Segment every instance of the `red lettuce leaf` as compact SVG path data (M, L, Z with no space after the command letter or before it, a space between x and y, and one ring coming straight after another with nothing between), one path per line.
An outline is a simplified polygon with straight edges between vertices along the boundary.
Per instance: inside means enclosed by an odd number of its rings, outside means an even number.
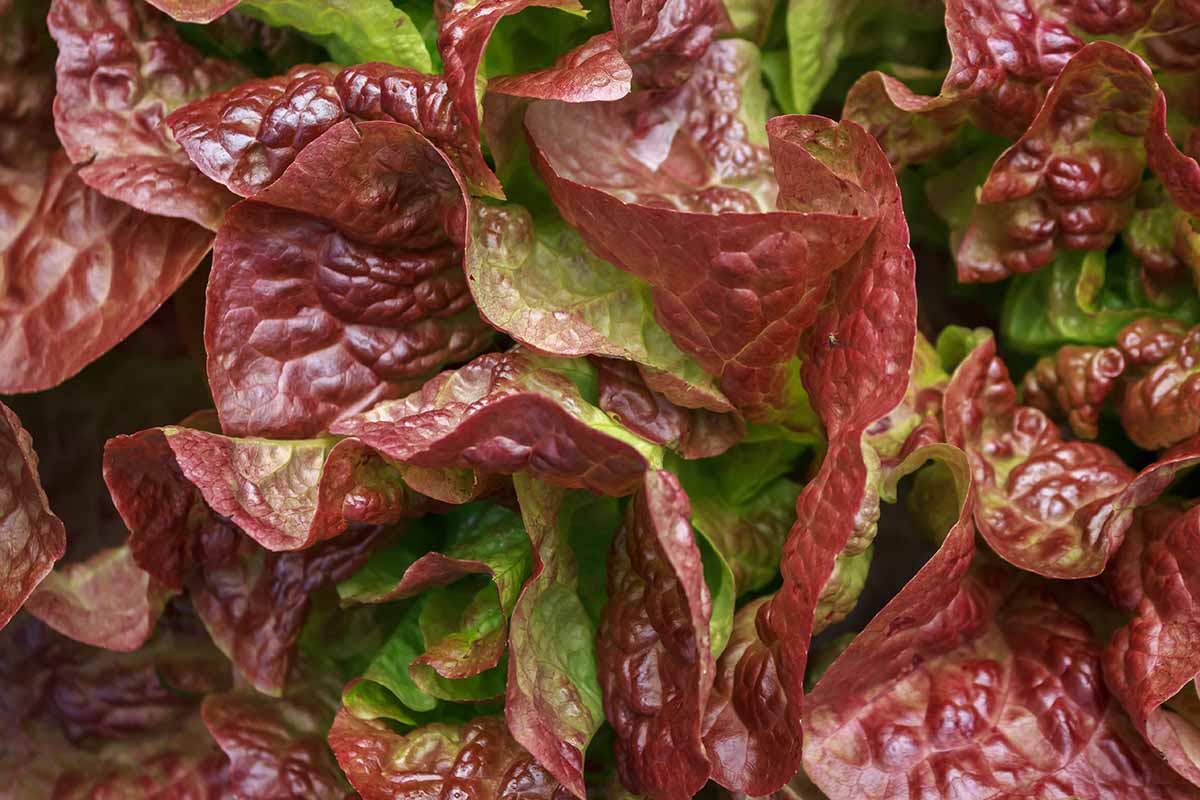
M50 509L38 476L37 459L30 436L22 427L17 417L7 406L0 404L0 463L4 467L0 475L0 542L6 555L3 561L3 587L0 591L0 629L5 626L39 584L50 572L55 561L62 557L66 547L66 533L62 522Z
M211 234L190 222L148 215L90 189L61 152L26 160L19 173L17 204L0 233L0 292L5 304L0 335L0 392L27 392L50 388L69 378L133 332L182 284L211 246Z
M947 0L944 24L951 53L951 63L938 96L919 96L893 77L875 71L862 76L848 92L842 116L862 125L877 138L896 167L925 160L946 147L967 119L988 131L1012 138L1020 136L1034 119L1053 80L1083 43L1066 24L1063 5L1030 0L1021 0L1011 7L993 0Z
M783 117L772 120L768 130L780 150L805 151L828 161L849 181L879 198L879 221L864 246L833 277L829 295L806 339L802 377L827 432L829 445L818 472L799 494L796 522L783 549L783 588L758 611L754 625L757 635L737 661L721 658L718 683L733 687L732 704L734 717L747 733L725 741L714 777L724 784L758 795L771 791L799 772L801 739L800 720L808 647L827 583L863 516L870 517L878 500L871 467L865 460L863 438L870 426L904 400L916 333L915 269L898 187L886 157L866 132L852 123L837 125L812 117ZM781 175L781 196L809 191L799 173ZM832 138L846 142L841 150L827 147Z
M469 175L472 156L478 150L477 133L463 127L450 95L450 88L444 77L383 63L368 63L345 68L335 73L329 67L296 66L285 75L248 81L224 92L209 95L174 111L166 121L190 158L204 174L245 198L261 191L280 176L303 148L343 119L396 121L410 126L444 152L458 168Z
M173 111L165 121L193 164L207 177L243 197L251 196L277 179L303 148L347 115L334 86L335 73L323 66L300 65L291 68L286 74L249 80L222 92L211 93Z
M633 72L618 50L615 32L606 32L593 37L583 44L559 57L552 67L527 73L489 78L487 85L487 93L524 98L554 100L573 102L614 101L627 95L631 92Z
M0 771L5 777L4 796L70 798L84 800L155 796L215 800L223 796L227 761L199 722L196 712L202 694L228 688L227 662L198 631L185 624L160 631L149 645L134 653L116 654L81 646L55 634L32 617L22 616L4 631L0 645L0 718L5 726L5 747L0 756Z
M382 532L374 526L355 528L336 539L302 551L279 553L265 552L236 529L214 518L202 527L193 540L194 566L186 582L190 600L218 647L234 662L243 676L260 692L278 697L284 689L295 654L295 646L308 615L310 594L320 588L329 587L353 573L367 561Z
M26 610L63 635L90 645L120 651L136 650L150 637L167 601L173 592L136 564L128 546L104 549L83 561L70 564L50 573L26 602Z
M688 385L677 380L673 375L640 369L637 365L622 361L596 359L599 379L599 406L612 417L641 437L673 450L688 459L710 458L725 452L743 437L746 426L738 415L678 405L667 397L668 393L688 403L708 398L707 393L691 391ZM662 391L651 388L651 383L657 383Z
M1093 439L1098 435L1098 424L1105 400L1119 385L1119 379L1126 369L1125 355L1117 347L1075 346L1063 346L1052 355L1041 358L1022 381L1022 394L1025 402L1049 415L1066 420L1074 434L1080 438Z
M478 206L472 208L469 238L464 265L472 295L482 315L492 325L537 352L569 357L593 355L635 362L649 381L679 404L721 412L733 410L710 376L676 346L655 320L650 288L632 275L593 255L573 229L544 220L536 226L530 213L520 206Z
M197 23L208 23L220 17L236 6L242 0L154 0L150 3L173 18L184 22Z
M205 336L210 380L223 428L230 433L296 438L318 434L340 418L369 407L379 400L401 396L447 362L462 361L486 345L492 334L473 309L461 267L466 221L465 197L452 169L429 141L406 125L385 121L355 123L346 119L310 143L277 181L231 210L217 240L207 299Z
M708 635L713 603L704 579L701 557L689 521L691 510L686 494L671 472L647 472L642 487L629 506L624 524L613 541L608 564L608 600L597 635L597 661L606 717L615 731L614 751L622 782L631 792L657 797L691 797L708 781L710 768L702 737L702 721L715 670Z
M500 717L479 717L461 726L435 723L402 735L394 732L384 722L359 720L343 709L338 714L329 733L329 743L348 778L364 800L409 800L456 795L473 800L514 800L519 797L537 797L549 800L565 800L571 794L513 740Z
M226 518L269 551L301 550L342 534L351 524L388 524L400 520L407 512L408 494L398 472L356 440L331 438L293 441L237 439L186 427L167 427L116 438L106 448L105 464L114 501L133 531L146 528L136 519L155 525L153 506L143 511L139 507L145 497L153 504L162 493L146 488L158 484L173 499L158 509L163 518L177 516L190 504L194 488L212 510ZM135 559L140 559L140 541L135 536Z
M1200 786L1200 765L1195 754L1200 735L1194 718L1173 709L1172 698L1200 674L1197 644L1200 639L1200 612L1194 599L1200 516L1196 507L1185 511L1172 503L1147 506L1135 514L1126 539L1106 575L1110 595L1117 607L1134 615L1133 619L1114 633L1104 653L1104 674L1108 685L1146 739L1178 773ZM1167 478L1200 460L1195 439L1167 453L1162 460L1149 469L1166 473ZM1159 478L1157 488L1162 489L1170 480ZM1138 498L1148 502L1154 496Z
M1121 330L1118 341L1128 367L1122 378L1119 406L1122 425L1129 436L1137 445L1146 449L1159 449L1177 444L1200 431L1200 379L1195 378L1197 354L1200 350L1200 328L1187 329L1171 320L1143 319Z
M354 525L335 538L298 551L278 553L263 549L234 524L219 517L203 502L202 493L185 477L165 434L154 429L131 436L116 437L105 447L104 476L115 504L130 531L128 544L133 560L156 580L171 589L185 589L195 609L219 647L258 691L277 696L283 689L294 654L294 648L308 614L310 593L350 576L365 563L384 532L379 526Z
M963 448L970 459L979 496L975 519L982 536L998 554L1016 566L1053 578L1079 578L1099 574L1122 541L1123 527L1112 519L1113 501L1135 476L1113 451L1092 443L1062 441L1058 428L1038 409L1018 405L1015 390L1002 361L995 355L995 342L989 339L976 349L957 370L945 397L945 422L948 442Z
M584 758L589 742L604 720L594 641L594 628L579 594L578 564L567 537L573 516L583 510L563 491L519 474L513 478L534 557L534 569L514 606L509 627L509 663L504 712L511 735L552 775L579 798L585 798Z
M210 695L204 699L201 712L205 726L229 759L227 790L231 796L248 800L302 799L341 800L349 795L347 785L324 739L333 717L337 694L305 683L281 699L268 698L248 690Z
M597 254L649 284L657 319L679 347L719 380L720 389L752 420L774 421L789 403L789 378L801 336L815 315L831 275L863 244L878 215L875 199L839 174L840 166L825 164L804 151L772 149L779 180L807 186L782 198L775 212L775 180L755 117L757 66L752 46L728 40L711 47L690 82L668 98L641 92L618 102L598 104L532 103L525 118L536 164L561 212ZM580 162L577 148L585 148L592 156ZM839 151L839 156L852 162L857 154ZM737 309L731 313L715 314L715 308Z
M187 219L214 230L234 197L196 171L162 122L171 111L189 101L208 95L246 76L241 67L230 62L206 58L183 41L169 20L146 4L132 0L54 0L47 22L58 46L57 93L54 106L57 134L72 162L82 165L79 175L88 186L145 212Z
M1037 115L1018 141L997 160L980 192L979 200L957 252L958 278L966 282L1000 280L1014 273L1034 271L1048 264L1057 248L1104 250L1129 219L1146 161L1142 141L1159 89L1148 67L1135 55L1117 45L1099 41L1084 48L1070 60L1055 81Z
M731 25L724 4L717 0L609 0L613 27L620 53L633 68L633 74L641 88L662 89L674 88L687 80L697 62L704 56L717 35L727 32Z
M584 397L575 381L594 382L594 374L587 362L547 359L519 350L483 355L466 366L433 378L419 391L402 400L383 402L368 412L335 422L333 432L356 437L397 463L435 469L467 469L486 474L510 474L525 469L538 478L568 488L586 488L613 496L635 492L643 473L662 459L658 448L623 429Z
M497 198L504 198L503 188L484 160L477 142L482 127L479 116L479 104L476 94L477 73L490 37L496 25L505 17L531 7L559 8L565 11L583 13L578 0L453 0L445 3L439 19L438 47L444 64L443 69L450 92L450 97L463 129L472 133L476 145L463 157L464 172L474 192Z
M970 561L969 525L967 535L950 540L829 669L813 691L807 713L806 771L832 800L855 797L906 798L918 794L972 798L1064 796L1182 800L1195 792L1162 764L1134 734L1128 720L1108 694L1100 678L1101 649L1086 622L1055 600L1047 588L1020 587L988 570L962 575Z

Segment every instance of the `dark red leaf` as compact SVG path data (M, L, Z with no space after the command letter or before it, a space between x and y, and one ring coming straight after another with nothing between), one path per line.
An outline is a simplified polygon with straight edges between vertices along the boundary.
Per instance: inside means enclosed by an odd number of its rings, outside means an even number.
M214 230L234 197L199 173L176 143L162 121L174 108L223 88L247 76L235 63L206 58L182 40L169 19L144 3L133 0L54 0L47 22L58 46L57 91L54 107L57 133L71 161L81 165L79 176L90 187L145 212L190 220Z
M685 798L693 796L708 780L710 768L702 736L702 722L715 671L708 633L713 604L704 577L700 554L689 521L691 509L685 492L671 472L647 472L641 489L629 505L624 524L614 539L608 563L608 599L597 635L597 660L606 716L615 731L615 755L622 782L632 793L659 798Z
M467 359L490 341L491 332L474 311L461 267L467 215L463 190L441 153L412 128L395 122L344 120L310 143L277 181L231 210L217 240L208 290L205 333L210 381L225 432L296 439L319 434L337 420L370 407L380 400L402 396L446 363Z
M4 552L0 593L0 628L4 627L65 552L66 535L64 525L51 511L38 477L37 460L29 435L21 426L17 417L7 406L0 404L0 547Z

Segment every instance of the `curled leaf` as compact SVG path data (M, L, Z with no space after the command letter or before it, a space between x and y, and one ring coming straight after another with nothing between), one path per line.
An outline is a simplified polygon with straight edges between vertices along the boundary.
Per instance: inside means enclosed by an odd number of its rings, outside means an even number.
M386 121L354 123L346 119L310 143L277 181L232 210L217 239L207 298L205 335L209 377L223 429L230 433L296 438L320 434L338 419L370 407L378 400L401 396L444 363L467 358L486 344L491 335L472 307L461 268L466 219L465 197L452 169L431 143L407 125Z
M617 764L623 784L635 793L659 797L691 797L707 782L710 768L702 739L702 721L715 670L708 635L713 602L704 581L702 561L688 519L691 511L686 494L672 473L647 472L642 488L630 504L624 524L613 541L608 570L608 601L597 636L597 655L606 716L614 728Z
M65 551L66 535L64 525L52 512L38 478L37 461L29 435L21 426L16 416L7 406L0 404L0 462L3 466L0 476L0 544L5 554L3 561L3 588L0 592L0 628L7 624Z
M233 197L195 170L162 121L177 107L227 86L246 76L237 64L205 57L183 41L169 20L145 3L128 0L54 0L47 22L58 46L57 91L54 108L57 133L71 162L83 165L78 174L86 185L147 213L184 218L215 231Z
M662 456L656 447L626 431L588 401L578 385L595 381L593 369L584 362L548 359L521 350L483 355L466 366L433 378L419 391L402 400L383 402L368 412L344 419L333 425L335 432L354 436L396 462L434 469L472 469L485 474L510 474L526 468L537 478L562 486L587 489L620 496L634 491L644 471L657 465Z

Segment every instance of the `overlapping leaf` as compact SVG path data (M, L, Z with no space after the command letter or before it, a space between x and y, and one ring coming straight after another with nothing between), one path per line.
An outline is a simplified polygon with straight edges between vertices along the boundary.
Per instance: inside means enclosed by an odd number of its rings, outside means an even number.
M78 172L84 184L147 213L183 218L214 230L234 198L195 170L162 123L170 112L186 103L227 87L247 75L239 65L204 56L181 39L169 20L147 4L130 0L55 0L47 22L58 46L57 91L54 107L56 132L72 162L83 165Z
M31 440L14 413L6 406L0 403L0 449L2 469L0 473L0 546L3 552L4 587L0 594L0 628L7 624L65 551L66 535L63 524L51 510L38 478L37 459Z
M501 800L532 795L561 800L571 795L514 741L499 717L479 717L463 725L435 723L402 735L394 732L382 722L358 720L343 710L336 717L329 734L329 742L344 772L364 800L406 800L459 793L474 800Z
M223 429L231 433L295 438L320 434L339 419L410 390L445 363L465 359L486 345L492 335L472 307L461 265L466 223L465 198L454 172L436 149L410 127L386 120L355 123L345 119L308 145L277 181L232 210L217 239L207 298L205 338L210 381Z
M652 93L639 93L611 104L533 103L525 116L537 166L559 208L595 253L649 284L657 319L679 348L717 378L720 389L751 420L787 420L794 355L834 272L864 243L878 214L876 200L839 174L840 164L825 164L804 151L774 151L774 172L761 135L763 97L753 48L731 40L711 47L690 81L668 99ZM775 209L776 177L807 188L785 196ZM583 162L574 155L576 146L587 148L594 156ZM837 158L855 159L849 148Z
M341 420L332 427L335 432L356 437L396 462L434 469L464 469L487 473L510 474L526 468L536 477L558 485L623 496L635 490L643 472L658 465L662 456L657 447L625 430L587 400L595 390L595 372L586 362L548 359L517 349L504 353L487 354L455 371L444 372L404 400L383 402L368 412Z

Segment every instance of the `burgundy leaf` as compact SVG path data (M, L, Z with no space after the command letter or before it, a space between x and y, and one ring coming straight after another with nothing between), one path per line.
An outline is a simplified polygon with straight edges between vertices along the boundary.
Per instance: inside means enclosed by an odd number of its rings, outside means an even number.
M294 438L319 434L338 419L373 406L379 400L402 396L447 362L464 360L487 344L492 333L474 311L461 267L466 221L465 196L451 168L429 141L406 125L385 121L354 123L346 119L311 142L277 181L231 210L217 240L208 292L205 333L210 381L225 432Z
M1118 335L1118 346L1124 354L1128 368L1122 380L1119 407L1122 425L1129 436L1138 446L1153 450L1172 446L1200 432L1200 378L1195 377L1200 368L1200 327L1187 328L1172 320L1146 318L1130 324Z
M209 23L226 13L238 4L241 0L147 0L153 5L177 20L194 23Z
M975 520L983 537L999 555L1017 566L1049 577L1076 578L1098 575L1121 542L1123 527L1109 523L1114 499L1135 476L1114 452L1096 444L1062 441L1058 428L1038 409L1018 405L1015 390L1002 361L995 355L995 342L990 339L978 347L957 370L945 397L945 422L948 442L963 448L969 456L979 495Z
M1067 797L1183 800L1195 793L1135 737L1128 720L1109 696L1101 679L1101 649L1086 622L1055 600L1048 588L1014 586L1011 579L986 569L964 575L971 557L970 525L959 526L935 556L834 663L814 689L806 713L805 768L810 777L833 800L862 797L903 798L924 795L963 798Z
M81 646L55 634L32 617L22 616L4 631L0 651L0 710L6 730L5 746L0 756L0 771L5 777L4 796L89 800L112 798L159 797L216 800L224 796L226 760L200 723L196 713L201 694L228 688L227 662L200 633L185 626L159 632L151 643L134 653L118 654Z
M642 488L629 505L624 524L613 540L608 567L608 599L597 635L597 660L606 716L616 733L615 754L622 782L632 793L656 797L691 797L707 782L710 767L702 738L702 720L715 673L708 633L713 603L704 579L700 554L689 521L691 509L685 492L671 472L647 472Z
M714 457L726 451L740 440L745 432L745 423L735 414L719 413L703 408L690 408L677 405L662 393L652 389L638 366L627 362L604 359L597 364L600 381L599 407L641 437L669 448L690 459ZM673 381L663 387L669 391L678 383Z
M1171 709L1171 699L1200 674L1200 608L1196 604L1197 588L1194 584L1200 568L1195 562L1200 551L1200 508L1194 507L1186 511L1171 503L1148 506L1136 513L1126 539L1105 576L1115 604L1134 618L1114 633L1104 653L1104 674L1109 687L1152 747L1161 753L1174 770L1196 785L1200 785L1200 764L1195 755L1200 736L1195 720ZM1170 473L1198 462L1198 443L1193 440L1168 453L1162 463L1171 464Z
M800 770L802 735L800 721L808 647L823 592L860 519L878 500L870 469L863 459L863 438L868 428L902 401L907 387L916 329L915 267L895 178L887 159L867 133L852 123L834 124L811 117L780 117L768 124L778 164L803 163L798 157L805 152L825 158L847 184L859 186L879 199L879 221L862 248L834 275L828 297L806 339L802 377L828 435L829 447L816 475L802 490L797 503L797 519L783 550L783 588L756 612L752 631L748 618L739 622L741 656L722 656L717 686L731 687L730 710L722 710L706 738L716 781L756 797L774 791ZM813 191L800 172L781 171L781 195L786 199ZM826 147L835 135L843 148Z
M212 517L198 530L192 542L193 566L186 583L191 601L215 642L257 691L274 696L282 694L294 656L294 649L309 611L309 594L321 587L328 587L356 572L368 559L381 533L380 527L359 527L335 539L300 552L267 553L233 527Z
M775 178L759 132L738 111L754 77L753 58L744 45L729 40L712 46L685 87L666 99L653 93L638 93L615 103L571 104L542 101L531 104L525 119L536 164L560 210L598 255L650 284L657 320L679 347L720 380L721 389L751 420L773 420L787 403L788 380L803 331L810 325L831 276L864 243L878 215L876 199L839 173L842 165L825 163L803 150L772 150L779 179L804 188L786 195L775 212ZM823 134L840 159L855 161L868 145L841 136L839 127ZM577 158L580 147L591 154L585 161Z
M166 121L193 162L204 174L241 196L250 197L277 179L305 146L343 119L396 121L411 126L444 152L457 167L478 182L478 133L463 127L450 95L450 88L443 76L425 74L410 68L375 62L348 67L336 73L326 66L297 66L282 76L248 81L227 91L203 97L175 111Z
M728 32L730 22L724 5L718 0L610 0L613 27L620 53L631 66L640 88L663 89L674 88L687 80L695 64L702 58L717 35Z
M488 79L487 93L534 99L557 100L574 103L618 100L630 93L633 75L632 70L618 51L615 32L607 32L593 37L583 44L559 57L552 67L523 74L502 76Z
M348 793L345 781L324 739L333 716L330 699L306 685L291 696L278 700L245 691L206 696L202 709L203 722L230 760L228 786L231 796L247 800L342 800Z
M960 281L997 281L1014 273L1034 271L1048 264L1057 248L1104 250L1128 220L1146 162L1142 141L1159 90L1147 65L1119 45L1099 41L1087 46L1071 59L1055 81L1037 115L1019 140L996 161L979 195L979 201L956 254Z
M116 437L105 447L104 476L118 510L130 531L128 545L135 563L168 588L186 590L195 609L219 647L259 691L279 696L287 679L295 645L308 614L309 594L321 587L329 586L357 571L369 557L383 530L377 526L353 526L335 538L298 551L279 553L265 550L235 525L215 515L203 501L201 492L185 477L164 432L154 429L132 436Z
M124 472L118 480L109 480L111 490L132 531L144 526L130 521L145 516L140 510L123 510L137 504L150 484L159 484L177 498L168 503L168 516L179 514L193 496L186 484L193 485L210 509L227 518L266 549L276 551L304 549L341 534L352 524L386 524L398 521L407 511L407 493L399 474L358 441L327 439L288 441L231 438L191 428L166 427L112 440L108 448L106 466ZM151 452L158 457L136 463L124 458L123 453Z
M1041 358L1023 380L1023 397L1026 403L1054 417L1065 419L1076 436L1086 439L1096 439L1101 410L1106 399L1118 385L1118 381L1126 367L1125 358L1120 349L1114 347L1076 346L1064 346L1052 355Z
M334 86L335 74L325 66L298 65L283 75L249 80L225 91L208 94L175 110L165 121L193 164L205 175L243 197L251 196L277 179L303 148L347 115Z
M129 548L125 546L102 550L84 561L71 564L51 572L29 598L25 609L62 634L89 645L121 651L136 650L149 638L172 592L134 562Z
M944 94L933 97L916 94L894 77L877 71L868 73L859 78L849 90L843 105L842 117L860 124L876 138L897 170L913 163L921 163L946 148L968 118L969 104L953 94Z
M446 3L439 20L438 46L444 65L443 70L450 89L450 97L463 129L472 133L476 143L482 127L479 117L479 106L476 96L476 77L489 39L496 25L505 17L531 7L561 8L565 11L582 12L582 7L577 0L454 0ZM498 198L504 198L503 188L484 160L478 143L465 155L462 166L474 192Z
M879 72L866 73L849 89L842 116L861 124L879 140L890 160L898 167L925 160L945 148L968 118L984 129L1013 139L1021 135L1034 119L1051 84L1074 53L1083 47L1083 42L1069 29L1062 4L1023 0L1007 4L989 0L947 0L945 26L952 60L938 96L916 95L897 79Z
M205 57L182 41L169 19L145 4L134 0L54 0L47 22L58 46L57 93L54 106L57 133L71 161L82 165L79 175L88 186L145 212L187 219L214 230L234 197L198 173L162 123L167 114L183 104L229 85L246 76L239 65Z
M0 373L0 392L28 392L49 388L68 379L134 331L181 285L210 247L211 233L190 222L145 214L90 189L60 151L45 157L40 155L23 164L16 183L16 205L0 233Z
M5 626L65 552L66 536L64 525L52 512L38 478L37 459L30 436L21 426L17 417L7 406L0 404L0 487L0 548L3 552L3 587L0 591L0 629Z
M643 472L661 457L657 448L615 424L607 415L584 399L570 377L573 371L592 369L584 362L546 359L518 349L503 353L490 353L453 372L445 372L429 381L421 390L402 400L385 402L366 413L340 420L332 428L337 433L356 437L395 462L432 469L472 469L484 474L510 474L527 468L536 477L558 485L616 495L631 494L640 483Z
M513 740L500 717L479 717L461 726L435 723L403 735L393 732L384 722L359 720L343 709L337 714L329 733L329 744L350 781L365 800L422 800L457 797L463 800L515 800L519 798L543 798L547 800L565 800L572 795Z

